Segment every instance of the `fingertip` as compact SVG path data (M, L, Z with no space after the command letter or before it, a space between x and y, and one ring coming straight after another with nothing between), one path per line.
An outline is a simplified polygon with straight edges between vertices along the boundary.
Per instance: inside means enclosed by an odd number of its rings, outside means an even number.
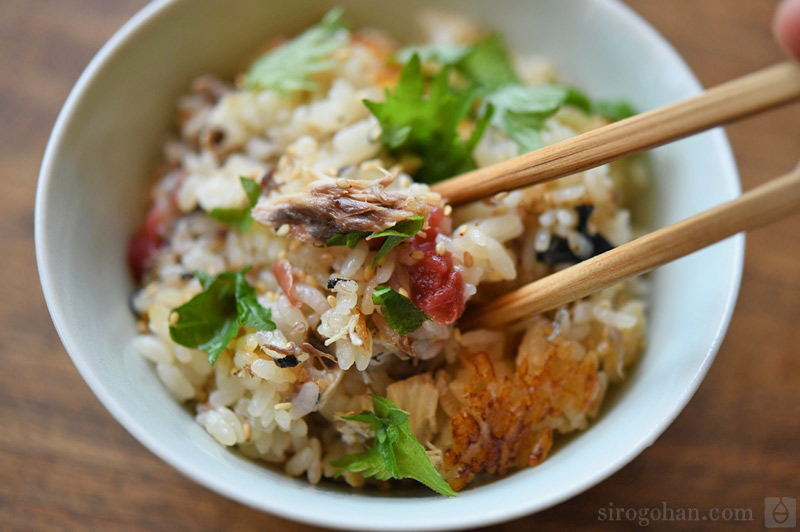
M777 9L773 24L773 30L778 41L785 50L796 59L800 59L800 0L783 0Z

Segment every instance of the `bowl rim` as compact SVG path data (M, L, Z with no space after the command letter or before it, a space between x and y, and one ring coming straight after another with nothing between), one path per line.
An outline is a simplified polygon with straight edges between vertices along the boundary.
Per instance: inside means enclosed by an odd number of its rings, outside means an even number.
M120 403L109 388L84 360L66 325L63 304L57 300L50 276L54 261L45 244L48 213L45 209L55 164L59 157L66 130L86 89L129 41L179 4L180 0L152 0L125 22L98 51L81 74L62 107L48 141L38 179L35 203L35 248L39 276L46 304L56 330L73 363L94 394L119 423L143 445L162 460L195 482L230 499L277 516L314 525L341 528L375 529L376 523L357 519L346 522L340 515L324 516L305 511L307 502L289 507L236 490L167 448ZM572 498L604 480L629 463L656 440L684 409L707 373L720 347L732 317L742 278L745 243L744 233L731 237L733 242L730 284L727 288L724 309L712 342L696 372L668 413L657 422L645 437L632 444L629 451L574 484L570 489L543 499L529 501L522 497L490 513L453 515L439 522L399 521L380 524L380 528L387 530L422 530L485 526L540 511ZM688 64L669 42L644 18L620 0L587 0L604 4L634 32L668 55L683 72L693 92L699 92L702 87ZM728 195L734 196L742 193L734 156L726 134L720 127L708 132L720 157Z

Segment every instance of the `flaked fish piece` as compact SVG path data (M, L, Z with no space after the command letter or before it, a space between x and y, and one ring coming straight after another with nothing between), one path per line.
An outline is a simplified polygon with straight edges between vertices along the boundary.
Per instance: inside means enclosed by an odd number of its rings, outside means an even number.
M308 242L326 243L332 236L354 232L379 232L413 216L427 216L430 207L423 197L385 189L393 180L393 175L376 181L349 180L343 178L315 181L306 191L262 201L252 209L252 216L258 223L278 229L286 223L290 229L289 234L294 238Z

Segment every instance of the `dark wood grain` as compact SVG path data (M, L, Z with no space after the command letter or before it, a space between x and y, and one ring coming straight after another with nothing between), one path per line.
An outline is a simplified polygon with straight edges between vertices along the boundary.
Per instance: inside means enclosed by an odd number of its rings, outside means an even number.
M144 0L3 0L0 10L0 228L3 255L0 296L0 530L78 530L107 528L117 530L312 530L239 505L198 486L150 454L117 424L90 392L67 357L50 322L38 284L33 247L33 206L37 172L49 132L68 91L89 59L118 26L144 4ZM800 497L800 271L800 215L748 235L745 273L736 312L718 358L693 401L659 440L623 470L596 487L552 509L500 526L506 530L554 529L569 526L629 529L629 521L598 522L601 507L644 508L658 506L710 508L751 508L755 521L748 528L762 527L764 496ZM705 85L713 85L778 61L783 57L768 32L775 2L760 0L629 0L631 4L675 44ZM800 159L800 109L797 105L753 118L729 128L745 189L786 172ZM710 523L660 523L650 526L696 528Z

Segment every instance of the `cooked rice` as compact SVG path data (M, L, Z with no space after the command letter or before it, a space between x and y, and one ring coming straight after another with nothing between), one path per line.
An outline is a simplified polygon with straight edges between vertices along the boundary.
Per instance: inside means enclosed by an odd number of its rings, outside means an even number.
M302 97L287 98L271 90L242 91L205 75L178 104L178 136L164 146L166 168L152 192L155 206L171 201L175 210L173 223L163 225L165 245L156 256L133 303L148 331L138 336L133 343L177 401L193 404L198 422L222 445L235 446L247 456L283 465L286 474L307 477L311 484L336 474L329 462L347 453L363 450L371 435L359 424L341 418L371 407L369 393L382 394L410 413L411 428L451 486L459 490L479 472L502 473L511 468L537 464L546 457L555 431L563 433L584 429L597 412L608 383L620 381L644 345L645 309L640 281L626 282L527 322L522 337L517 330L461 330L429 320L418 331L401 338L384 323L370 297L377 285L408 286L407 268L419 259L407 245L393 249L376 269L371 266L375 251L363 240L351 250L344 246L323 248L298 240L288 226L267 227L257 223L243 235L206 215L213 208L239 208L248 204L238 176L252 177L266 189L264 202L280 201L326 182L329 186L384 182L388 193L400 193L428 209L444 205L440 197L404 173L404 163L382 156L378 123L361 101L382 99L382 86L394 83L398 70L387 67L387 56L396 46L379 32L356 32L337 56L337 65L318 80L321 88ZM627 160L452 209L452 233L437 236L436 253L449 254L465 282L465 298L478 303L553 272L536 258L556 236L566 239L578 257L588 256L591 246L577 227L576 205L594 204L590 223L616 246L632 238L630 215L620 203L643 170ZM270 310L278 329L268 332L245 329L211 367L204 352L177 345L169 338L170 311L202 291L193 271L216 273L246 267L261 304ZM547 121L543 140L551 143L604 124L604 119L567 106ZM481 167L518 155L516 144L490 127L473 153ZM540 57L519 57L516 64L526 83L555 81L555 69ZM468 24L443 19L430 25L432 41L473 39L477 30ZM290 294L285 293L272 265L286 262L294 284ZM338 363L331 368L315 359L315 349L330 353ZM281 367L275 363L289 353L299 353L296 367ZM342 478L354 487L365 484L360 474L346 473ZM329 278L344 279L327 289Z

